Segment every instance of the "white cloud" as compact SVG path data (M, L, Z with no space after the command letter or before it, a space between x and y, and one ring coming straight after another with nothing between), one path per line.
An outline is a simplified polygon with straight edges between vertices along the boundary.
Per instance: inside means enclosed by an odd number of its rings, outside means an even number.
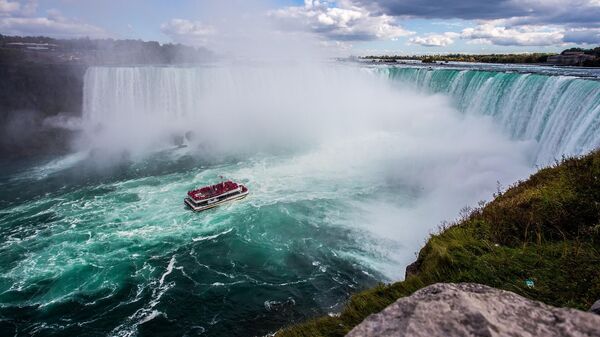
M23 16L16 16L0 17L0 30L3 34L12 35L40 35L64 38L85 36L92 37L105 37L109 34L104 30L96 26L72 20L66 18L57 10L49 10L47 17ZM27 5L21 8L21 14L32 9Z
M9 15L18 12L21 8L20 2L4 0L0 0L0 16Z
M453 43L458 38L466 40L468 44L480 44L504 46L542 46L563 45L569 42L576 43L586 43L582 41L600 41L600 30L596 29L565 30L562 26L541 26L537 25L509 26L504 26L506 20L490 20L488 21L482 21L474 27L466 28L461 31L461 33L448 32L440 34L428 34L424 36L414 37L409 40L410 43L433 47L434 46L446 46Z
M420 37L414 37L408 40L410 43L430 47L435 47L446 46L454 43L455 39L461 35L454 32L447 32L442 34L430 34Z
M13 17L16 16L32 16L36 14L37 8L37 0L20 1L6 0L0 0L0 17L9 16Z
M492 1L470 0L451 1L429 0L351 0L354 4L376 12L406 19L458 19L477 24L476 27L463 31L463 38L472 43L479 43L500 45L533 46L562 45L566 43L591 44L599 43L598 30L600 26L600 0L571 0L567 2L563 0L500 0ZM414 38L415 43L422 42L428 43L426 38Z
M556 27L538 26L523 26L508 28L503 26L499 26L489 23L484 23L472 28L467 28L463 30L460 36L463 39L467 39L477 43L490 44L505 46L541 46L558 45L563 44L564 30Z
M192 21L184 19L178 19L176 18L162 24L160 28L163 33L171 38L173 41L190 45L198 46L205 45L209 37L215 34L216 30L213 26L205 25L198 21Z
M328 1L306 0L304 6L292 6L270 12L269 15L274 18L284 27L288 29L309 30L332 40L343 41L386 39L392 39L413 34L397 25L394 17L383 14L375 14L362 7L356 6L347 0L341 0L334 3Z

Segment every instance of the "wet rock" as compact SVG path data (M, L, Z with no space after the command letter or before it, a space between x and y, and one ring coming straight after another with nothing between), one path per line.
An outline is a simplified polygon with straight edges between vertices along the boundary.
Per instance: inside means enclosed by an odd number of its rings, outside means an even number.
M405 279L406 279L410 276L415 275L417 274L421 263L420 264L420 260L418 260L408 265L405 270Z
M600 315L600 300L598 300L591 306L590 311L590 312L594 313L598 315Z
M600 336L600 317L591 313L572 309L554 307L522 297L513 293L477 284L448 284L440 283L422 289L409 296L398 300L378 314L371 315L349 333L347 337L392 336L434 337L459 336L541 336L549 337L568 336Z

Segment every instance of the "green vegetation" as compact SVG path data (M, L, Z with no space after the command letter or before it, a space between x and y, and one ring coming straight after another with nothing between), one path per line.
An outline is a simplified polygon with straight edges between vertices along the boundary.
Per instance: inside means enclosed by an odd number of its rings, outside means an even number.
M404 281L388 285L380 285L352 296L339 317L322 317L281 330L276 336L290 337L303 336L342 336L369 315L380 311L400 297L406 296L427 285L439 282L475 282L514 292L526 297L556 306L564 306L587 310L594 301L600 298L600 150L584 157L565 159L552 167L542 169L527 180L510 188L504 193L498 193L493 201L469 212L458 222L441 226L439 234L433 235L421 251L414 266L415 272ZM524 282L530 278L536 284L530 288Z

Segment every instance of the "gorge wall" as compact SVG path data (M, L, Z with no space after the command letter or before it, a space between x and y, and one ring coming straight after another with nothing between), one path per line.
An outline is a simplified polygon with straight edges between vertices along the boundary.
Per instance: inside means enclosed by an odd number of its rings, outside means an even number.
M25 64L0 64L0 135L0 155L6 158L21 157L46 153L56 153L64 152L68 146L69 131L61 128L54 127L48 118L59 116L67 117L81 115L84 76L87 66L79 64Z

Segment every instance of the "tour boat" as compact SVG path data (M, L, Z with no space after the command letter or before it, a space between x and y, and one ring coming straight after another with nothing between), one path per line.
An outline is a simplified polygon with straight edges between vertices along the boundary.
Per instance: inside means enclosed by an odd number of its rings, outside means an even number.
M249 190L243 185L228 180L217 184L203 187L188 192L187 196L184 200L185 204L195 211L201 211L215 207L234 200L238 200L244 198L249 194Z

